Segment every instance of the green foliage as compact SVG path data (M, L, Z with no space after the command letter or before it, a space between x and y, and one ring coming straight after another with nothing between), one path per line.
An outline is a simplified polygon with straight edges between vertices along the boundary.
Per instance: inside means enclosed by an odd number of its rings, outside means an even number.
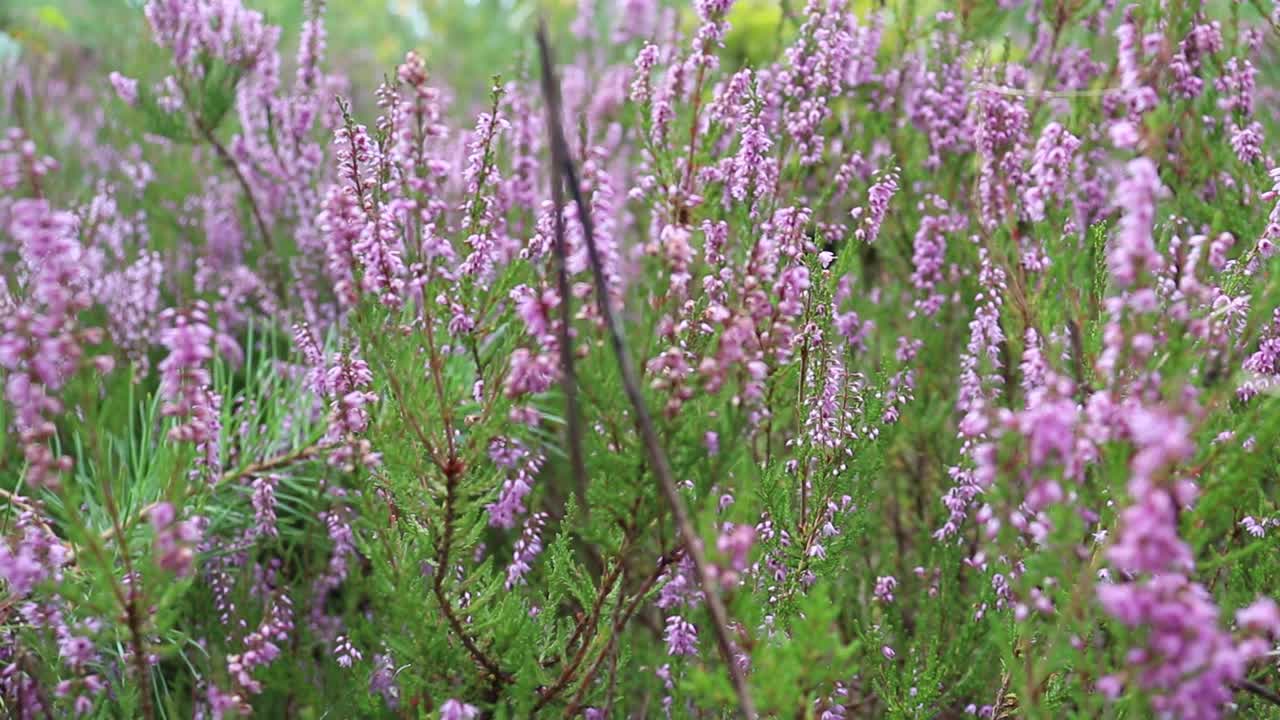
M729 572L732 552L717 545L728 523L757 528L748 581L719 585L733 624L724 630L749 663L749 688L763 717L814 717L839 702L861 717L962 717L967 705L999 705L1012 695L1028 718L1153 717L1152 697L1137 689L1110 703L1096 692L1099 678L1125 665L1148 631L1113 621L1095 603L1108 540L1127 501L1136 448L1129 438L1108 436L1079 478L1066 467L1034 468L1025 435L991 435L998 479L980 498L998 518L1022 515L1030 480L1066 485L1072 501L1045 509L1040 537L1007 523L990 533L967 525L955 541L934 537L950 516L941 499L970 465L970 441L958 436L957 378L970 369L999 388L998 407L1015 413L1030 402L1021 361L1037 339L1080 405L1110 377L1100 361L1110 333L1153 335L1149 357L1127 346L1116 364L1152 377L1145 395L1167 399L1195 389L1194 454L1179 466L1202 491L1176 520L1224 622L1280 583L1276 532L1255 538L1241 528L1243 517L1275 518L1280 448L1280 398L1239 399L1241 353L1253 350L1280 299L1280 280L1241 269L1268 222L1258 194L1269 182L1264 163L1239 160L1225 122L1212 123L1222 91L1163 101L1143 118L1144 143L1195 162L1163 163L1157 249L1179 259L1191 234L1240 238L1220 290L1249 300L1240 349L1211 353L1186 318L1152 318L1107 307L1120 292L1106 263L1124 208L1102 208L1086 223L1067 202L1049 208L1043 221L1016 220L947 234L938 311L921 312L913 276L921 217L952 207L978 217L980 158L965 152L935 158L929 139L880 88L849 89L820 128L834 165L801 162L788 137L776 137L778 192L724 203L724 181L696 177L742 145L739 133L705 119L716 91L710 81L692 89L660 144L649 104L621 101L587 123L594 85L581 85L568 113L573 151L599 171L588 187L633 161L664 190L695 176L702 203L618 192L627 275L615 303L636 361L651 362L669 351L713 358L727 332L719 325L667 327L671 315L701 320L714 310L710 292L674 297L660 229L687 225L694 248L705 249L703 222L729 225L729 268L746 268L787 207L811 209L793 229L809 279L792 361L756 371L735 365L714 392L698 367L687 381L646 367L642 393L701 542L716 572ZM565 396L559 384L531 396L508 385L516 355L538 349L512 293L554 284L554 262L505 262L488 278L433 272L419 245L406 243L405 262L429 265L393 309L366 291L321 341L326 358L364 358L373 374L367 431L335 441L328 433L341 398L318 396L285 325L315 310L245 311L226 339L244 351L213 362L211 391L222 398L212 470L190 443L175 441L154 368L164 354L94 343L86 355L111 354L126 369L70 377L51 447L73 459L62 488L29 492L55 535L76 551L61 582L40 589L76 611L68 621L109 620L91 629L112 694L93 698L91 717L187 717L210 687L244 686L229 666L287 588L299 628L278 660L255 670L251 705L259 717L437 717L444 700L463 698L494 718L548 716L613 705L650 718L668 697L673 716L729 717L738 701L702 602L659 602L689 571L688 551L657 481L583 269L572 278L576 366L588 478L573 478ZM118 198L123 216L145 210L148 233L119 260L155 251L187 261L209 249L187 202L238 167L222 153L242 127L235 107L245 71L206 55L184 77L184 112L168 111L155 93L163 52L146 42L142 15L128 2L6 6L0 15L0 56L67 57L70 47L91 49L85 65L142 78L137 106L107 100L101 144L135 149L163 181ZM513 97L537 78L530 29L537 4L512 0L400 3L392 14L337 0L329 4L330 45L350 77L355 103L340 107L349 130L363 120L382 151L393 141L374 122L370 82L415 47L438 83L455 89L454 114L511 113ZM885 8L879 68L1005 67L1026 59L1022 17L990 3L960 3L956 23L944 25L935 2L904 0ZM720 56L724 72L767 64L804 32L796 3L739 2ZM852 155L906 168L877 243L857 243L847 219L868 194L869 178L836 180L837 168ZM1099 149L1109 77L1101 71L1086 89L1053 97L1022 96L1037 130L1049 116ZM614 43L610 9L600 2L592 34L556 48L589 81L609 67L624 75L645 37ZM163 567L151 513L166 502L204 520L198 576ZM1179 38L1207 15L1222 18L1229 47L1238 51L1244 7L1148 2L1136 8L1145 30ZM415 210L438 200L448 205L450 243L460 253L494 221L477 198L497 194L486 178L467 198L450 187L411 191ZM20 622L2 599L0 621L42 686L56 687L64 667L57 639ZM506 442L542 456L518 526L502 527L492 514L514 472L493 458ZM25 507L21 437L0 435L0 530L13 537ZM1006 274L995 316L1000 347L963 365L976 307L990 300L982 263ZM44 147L58 147L63 125L41 96L18 93L3 115ZM1041 9L1063 14L1052 41L1110 54L1113 42L1074 23L1103 3L1044 3ZM277 260L299 275L318 266L287 228L249 248L247 266ZM80 209L97 194L89 161L71 156L43 192ZM838 446L811 441L814 409L829 390L842 424ZM672 655L663 629L673 616L696 619L698 655ZM183 309L209 293L189 271L165 279L165 303ZM255 536L257 480L274 482L275 535ZM522 243L538 232L539 208L501 207L501 221ZM509 169L520 153L507 135L479 149L481 166ZM544 549L522 576L511 571L535 512ZM852 312L871 329L862 343L839 341L834 313ZM300 2L263 2L270 18L293 31L305 18ZM324 586L347 522L353 545L340 582ZM380 462L336 462L336 447L367 440ZM1240 695L1237 717L1280 718L1262 699ZM451 328L452 300L476 310L474 332ZM543 3L553 28L567 27L577 3ZM757 75L744 103L746 114L771 111ZM345 668L333 660L339 635L364 653ZM1041 248L1052 262L1035 272L1020 263L1026 248ZM784 325L771 305L755 328L758 340ZM369 688L382 670L394 676L395 702ZM242 197L232 209L250 236L254 210ZM389 213L385 186L360 200ZM878 580L896 578L896 599L877 598ZM142 644L155 653L141 672L130 669ZM108 310L95 306L84 321L107 326ZM930 42L941 27L955 28L956 43ZM681 4L677 24L692 29L697 17ZM456 129L446 152L471 151ZM0 426L15 426L9 403L0 403ZM861 19L885 3L854 3ZM1261 67L1260 82L1278 77L1275 62ZM711 264L694 252L695 279ZM1259 112L1270 138L1280 125Z

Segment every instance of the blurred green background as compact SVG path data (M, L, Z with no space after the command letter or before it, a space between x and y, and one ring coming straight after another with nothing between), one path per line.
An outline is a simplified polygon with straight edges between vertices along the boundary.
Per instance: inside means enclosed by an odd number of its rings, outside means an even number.
M391 72L406 50L414 49L424 56L434 76L457 92L463 108L486 96L493 74L514 77L526 69L533 51L532 31L539 13L546 15L562 58L572 53L576 47L568 29L583 0L328 0L326 16L329 39L328 66L343 73L351 82L355 98L368 97L385 74ZM0 0L0 63L18 53L45 54L83 59L80 74L104 76L110 69L153 80L168 60L151 46L142 11L145 0ZM795 33L803 0L737 0L730 16L731 29L720 57L731 67L769 62ZM940 0L855 0L851 7L864 19L877 9L884 13L884 49L891 52L898 44L916 39L911 20L930 16L946 3ZM982 51L1018 55L1027 32L1009 21L1022 13L1001 11L993 0L969 8L983 31L969 33ZM243 0L245 5L263 11L271 22L282 27L282 51L291 59L305 13L303 0ZM610 38L611 19L622 0L585 0L594 3L598 38ZM691 31L696 23L691 0L662 0L662 5L678 9L684 30ZM627 61L622 48L596 46L614 61ZM1014 35L1012 46L1003 41L1007 32Z
M483 96L494 73L509 76L525 66L532 50L532 31L539 13L546 15L561 48L571 41L569 26L582 0L328 0L326 15L329 40L329 67L341 70L353 83L356 94L370 89L412 48L423 54L434 74L461 93L474 88ZM152 50L142 11L145 0L0 0L0 63L21 53L40 55L77 56L86 62L81 72L93 75L114 69L151 78L167 59ZM794 31L794 23L784 23L780 0L739 0L734 7L724 55L733 66L746 61L763 62L773 57L783 40ZM271 22L283 27L282 48L286 56L292 56L305 11L303 0L244 0L244 5L263 11ZM600 37L609 37L610 17L620 0L595 0ZM664 5L679 9L686 30L695 24L691 0L665 0ZM855 4L862 12L880 4L878 0L861 0Z
M424 55L434 74L457 86L476 84L484 92L493 73L507 74L520 63L539 5L556 24L567 23L576 11L576 0L328 0L326 15L329 50L328 65L345 73L359 90L372 88L412 48ZM96 74L104 69L126 70L145 62L164 63L164 56L154 53L142 11L144 0L0 0L0 62L12 61L18 54L67 56L73 54L85 61L81 72ZM262 11L270 22L283 28L281 44L286 57L292 57L305 12L303 0L245 0L244 5ZM158 68L153 66L143 75L154 76Z
M576 47L568 29L582 2L594 2L598 37L608 38L611 19L622 0L328 0L326 14L329 46L328 67L342 72L352 83L355 97L366 96L411 48L423 55L434 76L465 99L484 99L494 73L510 78L526 69L533 50L532 31L539 13L546 16L563 57ZM0 0L0 68L20 54L75 58L76 73L103 77L111 69L152 79L168 60L151 45L142 10L146 0ZM853 0L852 8L864 21L875 10L883 13L882 53L890 54L900 45L918 40L915 23L942 8L968 7L967 38L975 44L975 57L1020 58L1034 38L1024 21L1024 10L1002 11L994 0L953 4L940 0ZM737 0L730 16L731 29L720 57L731 66L768 63L794 34L804 0ZM282 26L282 52L291 59L305 13L303 0L243 0L245 5L264 12L271 23ZM664 6L677 8L686 32L696 24L691 0L660 0ZM1201 10L1229 22L1241 6L1227 2L1202 4ZM620 48L600 47L617 62ZM1070 31L1088 46L1081 29Z

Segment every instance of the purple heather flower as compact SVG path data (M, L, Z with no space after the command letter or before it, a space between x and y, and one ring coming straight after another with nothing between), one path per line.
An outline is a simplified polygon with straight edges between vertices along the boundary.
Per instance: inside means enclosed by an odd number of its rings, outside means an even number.
M117 72L111 72L109 75L109 80L119 98L127 105L131 106L136 105L138 98L138 80L127 77Z
M278 537L276 506L276 491L278 479L275 475L267 474L255 478L252 482L252 492L251 501L255 512L254 523L254 533L260 537Z
M869 189L866 208L858 207L852 211L852 217L858 225L853 236L860 241L874 243L878 237L881 226L887 214L889 203L899 189L900 168L895 167L881 174Z
M345 635L340 635L335 642L335 652L337 664L341 667L348 668L363 658L362 653L352 645L349 638Z
M1220 96L1218 102L1219 108L1228 113L1237 113L1246 117L1252 114L1255 100L1257 70L1250 60L1233 57L1227 60L1223 72L1214 82Z
M214 331L209 325L207 305L198 303L188 312L165 311L160 318L169 320L169 327L161 331L159 340L170 353L158 366L161 375L160 392L165 401L161 411L164 415L177 418L179 423L169 430L170 439L181 442L190 442L204 449L206 465L215 470L218 463L218 442L221 429L219 410L221 399L210 387L212 380L207 366L214 356Z
M721 581L729 587L735 584L742 573L748 568L749 562L748 556L756 540L756 532L753 526L748 524L741 524L725 523L717 539L717 550L728 558L728 566L720 569Z
M157 565L181 577L191 574L194 561L194 547L202 540L204 521L200 518L194 518L184 521L176 521L175 510L171 503L163 502L152 507L148 514L149 519L155 532L154 547Z
M1028 173L1028 182L1022 191L1023 212L1033 222L1045 220L1047 202L1065 195L1075 154L1082 142L1056 122L1051 122L1042 130L1032 155L1032 163Z
M316 89L322 78L319 66L324 56L326 47L326 30L323 18L325 7L325 0L304 0L305 19L300 32L297 51L295 84L298 91L306 93Z
M874 591L874 595L877 600L884 603L892 603L895 598L894 592L898 584L896 579L892 576L881 576L876 579Z
M474 706L467 704L455 699L448 699L441 706L439 720L473 720L479 716L479 710Z
M320 519L325 525L328 538L331 544L330 556L324 572L314 583L317 595L322 595L340 586L346 580L349 570L348 561L356 552L355 537L348 518L350 510L339 504L332 509L324 511L319 514Z
M1116 235L1107 258L1112 275L1118 285L1123 288L1133 284L1142 270L1157 272L1163 267L1163 261L1156 249L1152 235L1155 221L1156 202L1165 191L1154 164L1148 158L1138 158L1127 163L1125 175L1116 188L1115 205L1124 209Z
M72 558L69 548L48 530L32 511L24 511L18 515L14 530L7 541L0 541L0 580L4 581L7 591L15 598L24 598L32 592L38 584L51 580L61 580L63 568Z
M1271 598L1263 597L1248 606L1237 611L1236 616L1237 623L1244 628L1269 634L1273 636L1280 636L1280 606Z
M1266 522L1260 522L1251 516L1245 516L1239 523L1245 530L1250 535L1256 538L1261 538L1266 536Z
M12 268L23 275L24 296L6 303L8 282L0 293L0 369L6 371L4 395L11 406L13 422L26 462L26 481L33 485L58 486L60 475L71 468L71 457L55 455L48 441L56 431L53 420L64 411L58 393L79 369L84 356L83 346L103 341L101 329L80 326L78 315L92 304L85 251L79 241L77 219L70 213L56 211L44 199L0 199L0 227L13 239L18 263ZM37 168L34 143L12 132L7 140L24 146L20 163L30 169L31 182L36 184L44 171Z
M363 291L376 297L383 306L393 310L400 308L405 300L405 289L407 269L402 259L403 251L400 240L401 234L388 214L383 214L375 221L364 225L358 239L351 245L351 252L363 270L360 286Z
M1269 643L1238 642L1218 627L1218 610L1203 587L1189 581L1183 575L1172 573L1141 582L1099 585L1098 598L1108 613L1127 626L1145 628L1147 635L1146 649L1137 649L1129 654L1136 681L1151 698L1153 708L1162 716L1216 720L1233 696L1232 686L1241 679L1248 664L1269 650ZM1264 607L1245 613L1245 619L1268 623L1273 619ZM1113 678L1104 692L1112 694L1119 692L1119 678Z
M1005 219L1012 209L1012 196L1024 182L1023 169L1024 146L1031 115L1018 96L993 90L979 91L975 107L976 121L975 144L979 153L980 163L978 190L982 218L986 227L993 227Z
M686 556L677 563L668 567L665 573L666 581L659 590L659 595L655 604L661 609L669 609L682 605L695 607L703 600L703 594L697 581L694 576L694 568L691 560Z
M934 33L930 39L932 63L926 63L923 59L911 58L903 72L911 75L905 98L906 105L905 112L912 124L928 136L930 154L924 161L925 169L934 169L941 164L943 156L965 152L971 148L974 130L973 122L968 111L968 100L972 95L969 89L971 81L969 66L964 63L954 62L949 58L966 55L970 48L961 43L957 34L948 27Z
M559 363L550 354L536 353L525 348L518 348L512 354L510 360L510 370L507 375L506 386L506 395L513 399L528 394L546 393L559 379Z
M533 482L543 463L543 456L523 450L518 451L520 460L513 460L509 468L509 477L503 484L498 500L486 506L490 526L508 529L515 527L519 515L525 512L524 500L531 491Z
M938 286L942 279L945 260L948 234L962 230L964 220L959 216L929 214L923 216L913 241L913 250L912 261L914 270L910 278L912 284L920 294L914 305L927 316L932 316L940 309L943 297L938 291Z
M664 638L667 645L669 655L678 656L682 655L691 656L698 654L697 644L698 640L697 631L693 625L680 616L674 615L667 618Z
M1261 123L1254 121L1243 127L1232 124L1230 144L1240 161L1246 164L1250 164L1261 158L1263 154L1264 129Z
M530 571L533 562L543 549L541 534L548 517L547 513L537 512L530 515L526 522L520 539L515 542L512 561L507 570L504 586L507 590L526 583L525 575Z
M369 693L381 695L388 707L394 709L399 706L399 688L396 682L396 669L390 653L376 654L373 658L374 668L369 677Z
M329 400L328 426L323 440L326 445L336 448L329 454L329 464L338 467L354 468L358 465L373 467L380 465L380 456L371 449L368 441L360 437L367 431L370 417L368 407L379 400L379 396L367 390L373 383L373 376L367 362L356 354L356 350L352 349L334 359L321 375L312 371L311 380Z

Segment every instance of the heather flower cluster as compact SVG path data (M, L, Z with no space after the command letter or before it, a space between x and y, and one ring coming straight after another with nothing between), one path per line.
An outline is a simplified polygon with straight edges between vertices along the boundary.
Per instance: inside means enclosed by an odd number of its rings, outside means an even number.
M504 46L485 79L448 72L450 58L411 49L376 76L360 69L368 42L337 21L344 2L310 0L282 15L272 0L149 0L112 11L136 43L81 49L53 7L3 18L0 63L0 711L4 717L255 717L914 718L1108 717L1207 720L1279 717L1280 393L1280 153L1280 5L1005 1L949 8L910 1L578 0L533 23L537 3L516 0L484 25ZM450 1L426 15L446 43Z

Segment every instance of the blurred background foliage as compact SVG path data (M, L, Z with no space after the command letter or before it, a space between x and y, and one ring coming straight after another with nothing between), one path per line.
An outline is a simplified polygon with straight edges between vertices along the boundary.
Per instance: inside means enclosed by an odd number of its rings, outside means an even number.
M619 0L327 0L330 65L341 69L352 82L356 96L371 88L412 48L424 56L433 72L457 91L483 99L493 74L508 76L523 69L532 49L532 29L540 12L566 41L569 24L583 2L595 2L597 18L609 18ZM0 0L0 64L22 52L42 54L77 52L84 61L124 71L151 58L141 8L146 0ZM945 9L962 15L972 38L982 38L974 60L984 58L1018 59L1026 52L1020 41L1011 42L1006 24L1015 14L1001 11L995 0L966 0L950 3L939 0L855 0L855 9L862 18L879 8L884 14L884 54L913 39L911 21ZM771 61L793 36L801 19L805 0L737 0L730 17L731 27L721 58L734 65L760 65ZM282 42L287 53L291 52L304 16L304 0L248 0L246 4L264 12L271 22L283 28ZM1239 2L1203 3L1201 10L1225 20L1238 10ZM690 0L667 0L664 4L676 8L687 31L696 23Z
M539 11L567 38L567 29L583 0L327 0L330 63L346 73L357 96L368 90L412 48L424 56L433 72L460 93L487 93L489 77L520 72L532 50L531 35ZM0 63L21 53L58 54L78 53L84 62L126 72L159 57L151 54L141 11L144 0L3 0L0 4ZM723 57L732 64L762 64L770 60L794 33L804 0L740 0L734 8ZM285 52L291 52L304 16L303 0L250 0L246 4L263 11L271 22L282 26ZM687 30L696 22L691 2L675 0L666 4L678 9ZM932 0L900 0L886 8L892 13L895 3L912 12L933 4ZM597 14L606 23L615 0L596 0ZM884 0L859 0L860 12L884 4Z
M534 48L532 31L540 14L547 18L559 53L565 56L584 51L615 59L636 49L585 45L570 34L570 26L584 4L594 3L597 37L607 37L621 0L326 0L327 66L341 72L351 84L345 92L359 113L372 110L373 90L411 48L423 56L437 84L455 93L450 107L459 119L471 117L486 100L493 75L511 79L529 75ZM151 44L142 10L145 0L0 0L0 86L5 83L5 66L24 53L46 57L48 71L64 74L67 87L104 83L110 70L155 82L155 69L168 65L165 54ZM879 10L883 24L882 55L893 56L899 47L918 41L918 20L947 9L960 17L973 48L965 62L978 65L1022 59L1030 41L1017 13L1003 12L994 0L854 0L854 8L863 19ZM719 57L731 67L768 65L793 38L802 20L805 0L737 0L730 15L731 28ZM281 47L286 58L292 58L305 13L305 0L246 0L246 5L262 11L272 23L282 27ZM1194 7L1232 27L1234 16L1258 0L1202 4ZM663 0L663 5L674 9L684 30L691 33L696 25L692 0ZM1280 65L1259 68L1261 85L1280 83ZM36 126L48 119L19 107L15 115ZM1023 5L1028 11L1045 0L1033 0ZM1070 36L1087 32L1082 28L1068 28ZM1263 123L1275 122L1275 114L1264 114Z
M476 85L485 93L493 73L507 74L520 59L539 4L557 22L573 16L577 0L328 0L326 12L330 65L339 68L352 80L355 91L370 90L411 48L424 55L435 74L456 86ZM123 71L159 57L152 54L141 9L145 0L0 0L0 63L21 53L68 55L74 51L94 67L103 66ZM270 22L283 28L281 43L287 56L292 53L304 15L304 0L249 0L245 4L263 12Z
M352 82L355 97L367 97L382 77L411 48L423 55L433 73L466 99L483 100L493 74L510 77L526 68L533 49L532 30L541 12L564 41L569 40L568 29L583 2L595 2L597 20L608 23L619 0L326 0L330 66L340 68ZM141 8L146 0L0 0L0 63L21 53L76 55L87 65L80 73L104 68L146 77L145 64L161 60L149 47ZM731 27L721 58L732 65L761 65L771 61L794 35L803 14L804 0L737 0L730 17ZM907 25L896 20L918 17L948 6L938 0L857 0L854 7L863 18L879 7L885 14L884 50L892 51L900 42L912 40ZM283 28L282 43L287 54L292 52L304 14L304 0L249 0L246 4L264 12L271 22ZM677 9L686 30L692 30L696 22L691 0L668 0L664 4ZM988 13L983 2L960 3L973 18L1007 18L1008 13L996 13L994 0ZM990 49L1001 51L1000 28L991 27L985 36L997 38Z
M358 114L371 111L375 88L411 48L424 57L437 85L454 93L449 112L465 124L486 101L493 76L516 79L530 75L534 54L533 29L540 14L548 19L558 53L565 57L587 51L612 60L634 53L637 47L593 46L572 36L570 29L581 8L594 3L595 37L609 37L621 0L326 0L327 65L345 76L350 85L344 91ZM46 72L60 73L69 88L104 84L110 70L154 82L156 68L167 67L167 56L150 42L142 10L146 0L0 0L0 87L6 83L5 67L23 53L44 56ZM863 19L882 13L881 56L893 57L901 47L918 41L919 21L946 10L959 16L972 49L963 61L975 65L1022 60L1031 42L1019 13L1003 11L995 0L853 0L854 8ZM736 0L730 15L731 28L719 57L730 67L768 65L791 42L802 20L805 0ZM286 58L293 58L307 0L244 0L282 28L281 47ZM1177 0L1178 7L1192 7L1232 28L1236 16L1261 0L1211 3ZM49 121L38 108L1 108L37 134ZM692 33L697 23L692 0L662 0L662 4L677 11L682 29ZM1280 84L1280 64L1260 67L1260 86ZM1046 8L1048 0L1025 0L1022 9ZM1280 117L1266 112L1259 119L1270 128ZM1082 28L1067 28L1067 36L1077 36L1089 32ZM16 103L41 101L18 93ZM1089 5L1105 0L1080 0Z

